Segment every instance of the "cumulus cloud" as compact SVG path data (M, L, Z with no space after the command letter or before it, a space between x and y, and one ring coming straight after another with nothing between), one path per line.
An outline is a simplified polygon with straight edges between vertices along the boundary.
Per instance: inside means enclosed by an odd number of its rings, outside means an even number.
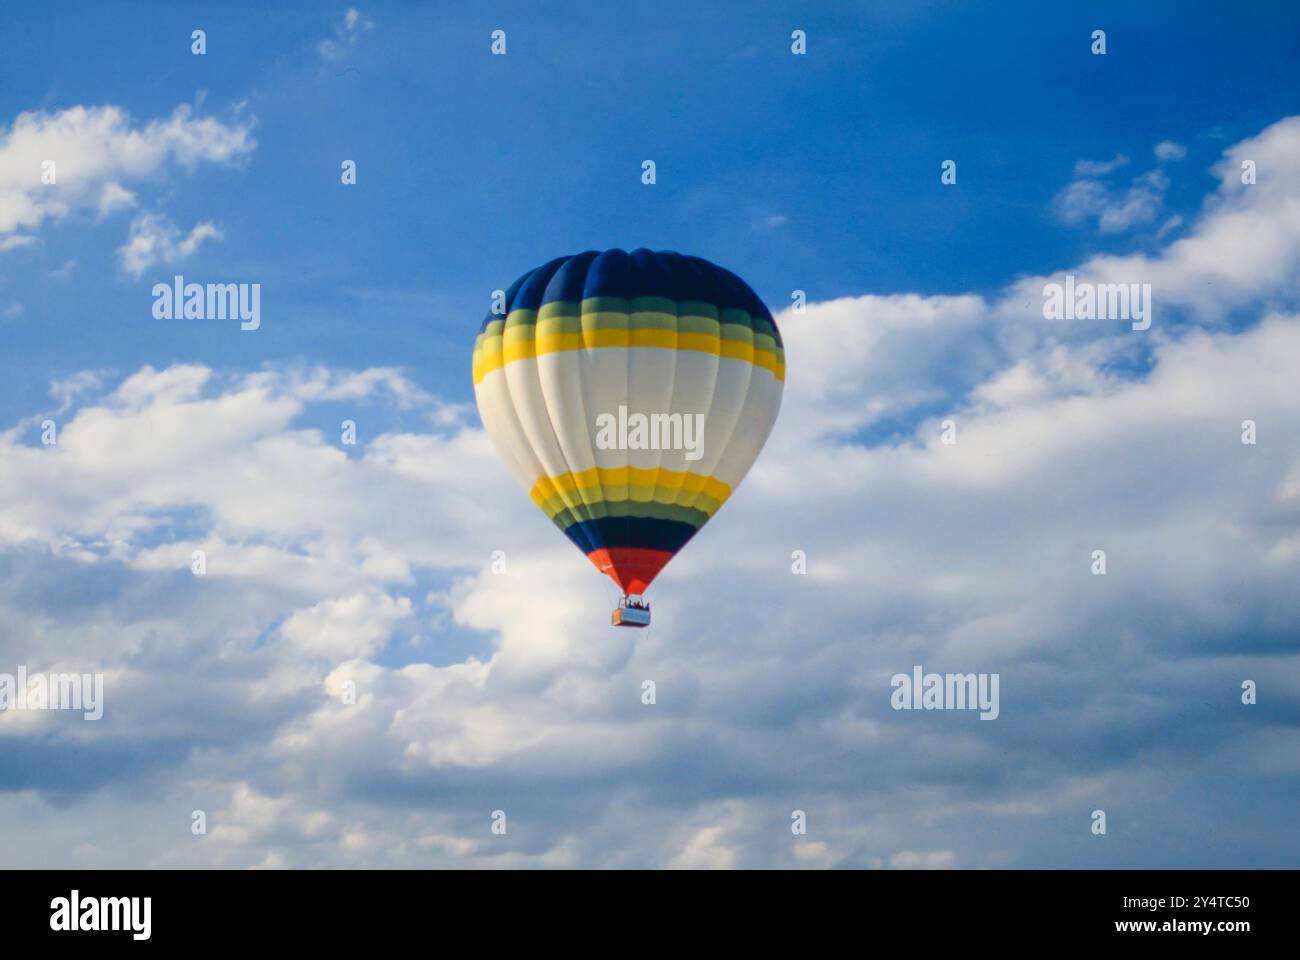
M180 105L168 116L139 124L118 106L76 106L56 112L31 111L20 114L8 128L0 127L0 243L29 241L44 222L59 220L81 209L104 216L134 204L136 195L124 184L154 180L173 167L189 172L201 164L231 164L246 156L256 147L249 122L225 123L213 117L198 117L189 105Z
M291 645L307 654L333 658L370 657L380 650L391 634L395 625L411 614L411 602L407 597L395 598L382 594L356 594L324 601L292 614L280 628L280 634Z
M1294 385L1300 330L1294 275L1300 119L1288 119L1224 153L1218 190L1180 239L1150 256L1093 259L1064 268L1083 276L1151 277L1185 316L1142 333L1094 321L1044 321L1040 276L988 296L863 295L784 312L788 398L768 449L736 496L655 584L656 625L632 639L606 625L613 589L541 518L496 460L475 418L390 369L271 368L235 375L194 364L68 377L50 391L62 411L57 445L39 443L40 410L0 434L0 663L105 672L109 708L98 726L46 715L25 726L0 713L7 762L0 799L0 836L12 864L49 864L44 835L57 831L78 864L269 866L784 866L1285 865L1300 855L1300 837L1252 829L1294 793L1299 702L1300 412ZM1001 716L892 711L890 676L913 668L1001 674ZM321 410L341 402L393 420L347 453L318 423ZM1219 295L1201 304L1208 253L1258 232L1279 246L1265 263L1221 255ZM1107 808L1115 844L1087 845L1089 812ZM1234 182L1243 157L1273 174L1253 188ZM1244 678L1268 686L1258 708L1239 703ZM209 810L210 835L193 838L188 811ZM507 835L492 835L489 815L499 808L510 818ZM808 835L791 835L794 809L806 811ZM940 441L940 418L956 422L957 443ZM806 552L808 575L791 573L792 551ZM1094 550L1107 551L1107 575L1092 575ZM1244 420L1258 425L1257 444L1240 442ZM640 701L645 680L656 681L656 704ZM203 576L190 572L195 550L207 557Z

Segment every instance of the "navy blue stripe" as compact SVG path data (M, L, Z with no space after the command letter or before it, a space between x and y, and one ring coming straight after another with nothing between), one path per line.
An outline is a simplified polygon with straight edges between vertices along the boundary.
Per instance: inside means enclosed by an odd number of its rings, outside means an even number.
M581 521L564 529L565 534L586 554L597 548L629 547L677 552L697 533L699 529L685 522L651 518L620 517L616 518L599 518Z

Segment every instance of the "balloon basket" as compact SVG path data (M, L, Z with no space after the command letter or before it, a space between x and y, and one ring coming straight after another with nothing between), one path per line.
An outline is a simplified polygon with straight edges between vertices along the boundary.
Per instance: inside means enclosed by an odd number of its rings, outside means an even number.
M618 605L612 614L611 621L614 626L643 628L650 624L650 606L638 596L632 595L626 595L619 599Z

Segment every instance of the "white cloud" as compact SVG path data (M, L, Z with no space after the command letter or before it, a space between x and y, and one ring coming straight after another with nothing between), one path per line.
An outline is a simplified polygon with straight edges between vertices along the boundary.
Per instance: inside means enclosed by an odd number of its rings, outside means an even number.
M1094 282L1150 282L1161 304L1186 309L1206 321L1217 321L1227 312L1247 304L1293 303L1300 290L1300 192L1292 186L1300 180L1300 115L1279 120L1255 136L1228 148L1213 169L1220 186L1206 201L1204 210L1183 236L1154 254L1098 255L1075 267L1073 273ZM1033 301L1033 311L1026 311L1021 320L1028 322L1041 305L1042 278L1028 278L1018 283L1009 303L1020 297ZM1242 183L1242 163L1252 160L1263 173L1254 184Z
M1156 240L1162 240L1170 233L1178 229L1184 223L1184 218L1180 215L1174 215L1166 220L1161 226L1156 235Z
M810 304L802 314L787 310L779 317L784 339L794 343L804 358L799 391L790 391L783 402L801 420L821 432L838 430L850 432L874 420L898 414L943 398L951 377L972 386L997 360L978 343L987 317L987 305L979 296L931 296L905 295L868 296ZM951 345L959 341L965 345L965 356L954 358Z
M387 595L358 593L316 604L310 608L294 612L281 627L280 632L284 639L305 653L333 658L372 657L385 644L395 625L411 615L411 601L406 598L394 598Z
M46 272L46 276L53 279L63 280L69 277L76 271L78 264L75 259L68 259L61 265Z
M205 163L231 164L246 156L255 146L249 122L227 124L211 117L196 117L189 105L178 106L170 116L139 124L118 106L76 106L53 113L33 111L20 114L8 128L0 127L0 242L12 247L20 237L28 241L46 220L59 220L81 209L103 216L133 204L135 195L123 184L155 180L174 166L187 171ZM42 183L43 164L54 162L55 183Z
M1075 180L1060 192L1055 201L1059 215L1064 222L1075 225L1094 219L1102 233L1113 233L1153 221L1161 210L1164 196L1170 184L1167 175L1158 168L1134 178L1127 188L1120 190L1094 179Z
M921 852L915 851L900 851L890 856L889 865L894 868L903 869L952 869L956 864L956 856L954 852L945 850Z
M734 846L728 844L726 836L728 832L725 827L711 825L697 828L686 838L680 851L666 866L673 869L733 869L739 862L740 851Z
M321 40L317 46L318 53L325 61L337 61L342 59L357 46L363 34L373 29L374 23L355 8L349 8L334 28L334 37Z
M1104 176L1130 163L1129 157L1123 154L1118 154L1109 161L1095 161L1081 160L1076 162L1073 174L1077 177L1099 177Z
M137 278L146 270L157 264L172 265L192 256L203 242L210 239L221 240L222 232L210 221L198 223L183 237L177 227L163 216L156 214L147 214L137 218L132 222L127 243L118 249L124 270Z
M1077 161L1074 168L1075 180L1060 191L1054 202L1057 214L1063 222L1075 225L1094 220L1102 233L1116 233L1155 221L1160 214L1169 185L1168 175L1158 167L1132 178L1126 187L1118 187L1106 182L1104 178L1130 163L1129 156L1119 154L1109 161ZM1161 162L1182 160L1186 155L1186 147L1171 141L1164 141L1154 146L1154 156Z
M119 210L129 208L135 204L136 198L134 194L117 183L111 181L105 183L101 191L97 209L99 216L103 217Z
M1155 156L1161 161L1178 160L1182 160L1186 155L1187 151L1187 147L1171 141L1164 141L1156 145L1154 149Z
M103 377L96 371L81 371L66 378L52 382L49 393L59 404L58 413L62 413L71 407L75 399L84 394L102 390L103 384Z

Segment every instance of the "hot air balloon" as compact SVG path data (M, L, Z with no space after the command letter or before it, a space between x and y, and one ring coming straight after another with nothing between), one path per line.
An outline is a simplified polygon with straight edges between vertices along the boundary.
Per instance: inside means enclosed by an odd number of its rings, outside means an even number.
M784 350L773 316L752 289L734 274L703 259L665 251L611 249L557 258L522 275L495 304L484 320L473 351L473 377L479 413L498 453L537 505L624 593L612 618L616 626L646 626L650 619L643 593L667 563L725 503L755 461L777 418L784 382Z

